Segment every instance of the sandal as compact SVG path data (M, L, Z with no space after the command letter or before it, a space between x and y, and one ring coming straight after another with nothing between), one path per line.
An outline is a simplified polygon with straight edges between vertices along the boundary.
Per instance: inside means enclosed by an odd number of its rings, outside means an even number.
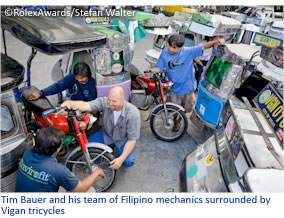
M180 130L181 126L181 117L176 118L178 119L174 119L174 127L172 129L173 132L178 132Z

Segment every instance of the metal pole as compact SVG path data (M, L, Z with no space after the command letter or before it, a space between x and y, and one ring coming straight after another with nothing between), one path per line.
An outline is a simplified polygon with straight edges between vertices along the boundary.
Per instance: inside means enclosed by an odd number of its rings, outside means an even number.
M7 56L7 53L6 42L4 29L2 29L2 35L4 47L4 51L6 56Z
M30 75L31 77L31 72L30 67L31 69L31 63L33 59L37 53L37 49L36 51L33 47L32 50L32 52L29 57L27 64L27 82L28 86L31 86L31 80Z

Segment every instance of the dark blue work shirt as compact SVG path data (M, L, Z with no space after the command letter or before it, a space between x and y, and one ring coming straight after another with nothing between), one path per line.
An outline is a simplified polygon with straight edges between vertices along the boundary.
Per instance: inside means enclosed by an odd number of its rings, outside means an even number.
M95 79L91 77L86 84L80 84L75 78L74 74L69 74L62 79L55 83L40 91L40 95L43 96L47 96L59 93L65 90L68 90L70 95L71 95L71 100L75 100L90 101L96 99L97 95L96 86L96 81Z
M33 147L29 147L25 152L23 158L19 164L18 173L16 180L16 192L58 192L60 185L68 191L72 190L76 187L79 182L79 180L71 173L67 167L57 162L56 158L52 156L40 155L32 151Z

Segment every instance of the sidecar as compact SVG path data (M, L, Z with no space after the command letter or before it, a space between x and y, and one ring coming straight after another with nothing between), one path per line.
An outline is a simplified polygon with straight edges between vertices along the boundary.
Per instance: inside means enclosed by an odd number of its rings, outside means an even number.
M21 104L16 102L15 92L14 91L18 86L22 84L24 78L25 68L15 60L10 57L6 55L1 53L1 150L1 192L11 192L15 191L15 186L18 164L20 158L23 154L27 147L33 145L33 138L32 134L28 134L26 124L22 113L22 109Z
M6 49L5 38L5 31L8 31L16 38L32 48L30 56L27 59L27 79L25 82L25 87L31 87L32 83L31 79L32 71L32 62L38 51L48 55L62 55L58 56L60 61L64 57L66 61L61 61L62 66L58 67L54 66L51 77L55 80L61 79L65 74L72 73L74 65L79 61L84 61L89 65L94 77L94 65L93 60L94 49L103 45L106 44L106 34L91 29L84 25L78 24L67 18L55 17L45 17L41 16L37 17L21 17L13 16L11 17L1 16L1 26L4 33L4 46ZM73 53L81 52L84 53L84 58L80 60L73 57ZM17 100L20 101L21 97L20 95ZM33 72L37 74L39 72Z
M153 46L151 50L146 51L146 61L149 62L150 66L153 67L157 61L163 49L167 48L167 43L168 39L173 33L178 32L172 27L173 21L169 18L161 14L158 15L152 18L145 19L141 25L145 28L147 33L154 34Z
M220 15L214 14L216 15L210 15L209 13L202 12L198 13L195 13L191 19L184 22L179 33L185 35L185 46L189 47L198 45L204 38L206 36L211 37L218 36L223 37L226 43L231 43L236 33L239 29L241 27L241 23L239 21Z
M211 80L208 84L212 85L208 92L202 88L199 92L198 100L201 104L197 103L196 109L202 118L209 114L216 117L220 116L215 134L202 144L199 144L196 150L187 155L183 162L180 174L180 191L191 192L254 192L258 193L269 192L284 192L283 183L284 174L283 125L283 75L280 80L272 81L265 86L252 100L253 104L243 94L239 99L234 96L230 95L223 101L222 110L216 111L217 105L221 102L213 96L219 93L216 92L216 83ZM283 47L279 47L275 48L262 45L260 53L262 60L256 67L264 73L274 74L276 79L276 73L283 72ZM237 48L233 54L228 51L222 50L226 47L233 47L230 45L224 45L217 54L228 62L227 63L233 64L228 71L230 74L230 69L234 68L235 78L242 80L242 72L241 65L249 59L244 56L251 56L248 45L233 45ZM232 76L226 78L226 73L222 81L224 82L229 78L227 87L233 90L237 83L231 80ZM221 72L216 65L213 69L215 77ZM240 55L241 47L246 46L246 54ZM216 103L212 108L206 107L213 104ZM226 94L225 89L219 94ZM206 119L202 121L206 124Z

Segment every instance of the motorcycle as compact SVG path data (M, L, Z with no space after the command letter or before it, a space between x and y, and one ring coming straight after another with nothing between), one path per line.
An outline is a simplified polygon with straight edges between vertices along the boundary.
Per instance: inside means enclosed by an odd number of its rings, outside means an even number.
M65 74L73 72L73 64L76 60L81 61L80 56L93 70L93 60L97 59L96 49L103 47L107 42L107 35L99 31L90 28L85 25L78 24L70 19L63 19L59 17L48 17L44 16L32 17L26 17L23 19L17 16L2 16L1 18L1 27L3 31L4 52L7 56L7 49L5 37L5 31L10 32L12 36L31 47L31 52L27 61L26 80L24 83L24 88L20 91L18 87L14 88L13 92L16 102L22 106L24 116L28 132L33 133L39 128L54 126L60 129L65 133L66 137L61 147L61 152L57 155L66 155L68 148L72 145L77 146L68 157L65 164L80 179L89 174L97 166L103 169L106 177L104 180L98 179L93 185L96 191L106 191L113 185L116 179L116 171L109 168L109 162L115 158L111 155L112 149L105 145L97 143L88 143L87 137L85 131L85 126L92 126L93 119L91 115L79 115L80 111L69 111L64 115L60 108L55 110L47 98L40 98L35 101L26 101L27 93L40 91L32 85L31 76L33 72L31 69L33 61L38 52L48 55L62 55L59 60L59 64L54 66L52 76L58 81ZM18 66L17 70L22 69ZM65 62L63 58L67 58Z
M68 110L65 108L53 108L47 97L42 97L35 101L28 101L27 97L29 93L40 91L36 88L32 86L22 88L22 98L25 108L25 117L28 124L34 123L34 131L38 128L44 128L54 126L63 131L66 136L61 146L61 151L73 144L77 146L69 155L64 164L74 173L77 178L82 179L89 175L97 168L103 169L105 174L105 179L98 178L93 185L93 188L98 192L102 192L110 189L115 182L117 177L117 170L109 168L110 162L115 158L111 153L113 152L112 148L104 144L98 143L88 143L86 132L86 130L90 129L96 120L96 118L90 113L85 114L76 109Z
M150 71L151 76L145 75L136 76L135 80L132 80L132 84L131 103L132 103L142 110L148 110L154 102L157 104L151 111L147 120L151 119L150 120L150 127L155 136L159 139L168 142L172 142L180 138L184 135L187 130L188 126L188 122L183 107L179 105L173 103L167 102L167 94L169 94L172 83L170 80L167 80L164 72L160 74L160 73ZM180 128L177 132L173 130L176 119L179 119L181 124Z

